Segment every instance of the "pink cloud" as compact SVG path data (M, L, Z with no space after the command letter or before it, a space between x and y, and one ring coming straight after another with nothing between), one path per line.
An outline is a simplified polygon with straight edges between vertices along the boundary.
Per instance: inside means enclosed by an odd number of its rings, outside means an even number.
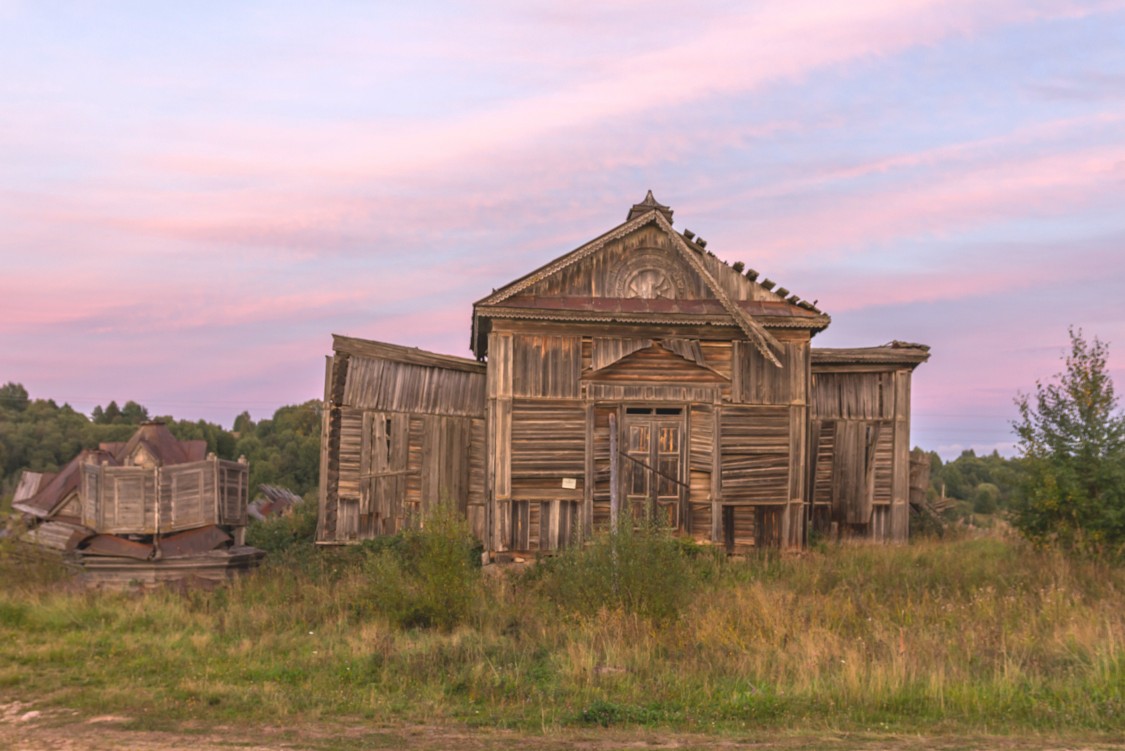
M442 119L375 119L279 126L231 119L179 128L178 142L195 146L174 154L135 152L141 160L191 175L206 173L265 177L307 184L318 179L369 181L438 172L458 163L478 163L482 156L534 144L565 132L596 129L636 117L651 110L684 107L718 96L752 90L765 84L797 79L821 68L895 54L909 48L1013 23L1024 23L1048 16L1092 12L1105 8L1105 3L1031 4L1010 0L983 2L925 0L897 1L868 0L844 5L806 2L743 11L693 33L662 40L651 49L632 55L607 55L602 65L552 81L546 93L516 95L484 108L455 110ZM533 39L526 52L542 55L543 47ZM217 155L214 144L224 145Z
M776 258L797 253L841 253L907 236L943 235L1003 219L1057 215L1087 204L1107 201L1125 185L1125 141L1092 147L1072 143L1051 154L1039 157L1016 154L952 165L909 176L891 185L850 185L848 191L819 196L813 205L788 214L762 218L755 234L766 239L755 248L756 258ZM897 162L907 168L913 166L908 158Z
M1050 286L1072 285L1076 287L1100 279L1118 267L1121 251L1118 237L1088 241L1069 241L1065 255L1057 244L1012 243L1001 245L974 245L930 259L925 268L898 271L881 269L853 270L843 264L806 270L801 276L809 288L817 292L822 306L834 314L880 306L940 302L952 302L969 298L994 297Z

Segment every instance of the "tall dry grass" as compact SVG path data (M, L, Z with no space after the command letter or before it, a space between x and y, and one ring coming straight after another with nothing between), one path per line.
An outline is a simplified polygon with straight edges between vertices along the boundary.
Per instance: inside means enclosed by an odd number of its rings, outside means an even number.
M0 555L0 695L34 697L87 710L167 719L312 719L343 715L412 721L455 720L524 727L632 723L693 729L794 726L830 729L1005 731L1046 730L1119 732L1125 729L1125 572L1096 563L1074 561L1009 541L986 539L892 547L830 547L798 556L770 556L732 561L692 552L681 543L652 539L660 549L635 552L657 562L643 586L664 580L679 593L655 613L634 605L644 599L559 597L604 575L614 556L582 554L527 571L476 572L460 582L474 597L452 630L409 628L379 597L370 576L392 569L369 565L381 551L284 549L260 570L225 589L210 593L96 594L76 591L46 575L30 577L24 564Z

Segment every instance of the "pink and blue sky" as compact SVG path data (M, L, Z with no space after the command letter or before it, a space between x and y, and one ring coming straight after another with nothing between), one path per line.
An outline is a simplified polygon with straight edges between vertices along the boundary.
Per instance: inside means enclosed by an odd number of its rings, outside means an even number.
M744 261L832 314L834 323L814 344L860 347L899 338L931 344L934 357L915 373L913 443L953 456L965 448L1011 452L1012 397L1059 370L1070 324L1110 342L1114 380L1125 390L1125 0L856 0L848 2L594 2L244 3L52 2L0 0L0 382L21 381L32 394L88 411L96 404L134 399L156 413L229 424L242 409L264 418L279 406L319 397L333 331L467 356L472 301L619 223L649 188L722 259Z

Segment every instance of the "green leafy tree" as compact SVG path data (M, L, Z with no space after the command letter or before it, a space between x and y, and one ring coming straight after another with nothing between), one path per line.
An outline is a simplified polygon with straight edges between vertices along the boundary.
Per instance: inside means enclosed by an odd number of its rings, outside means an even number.
M980 514L990 514L996 511L1000 495L1000 490L998 486L992 483L986 482L980 482L973 491L973 511Z
M1064 370L1049 383L1037 382L1034 395L1020 394L1016 399L1020 418L1012 424L1019 439L1021 475L1018 493L1012 507L1012 522L1026 537L1040 543L1055 543L1076 552L1125 555L1125 417L1120 413L1114 387L1107 368L1108 345L1096 338L1087 342L1080 329L1071 329Z
M31 399L22 384L8 383L0 387L0 499L10 496L23 469L41 472L56 471L68 462L83 448L95 448L101 443L127 441L139 423L149 419L148 409L135 401L127 401L122 408L115 401L94 408L89 419L66 404L59 406L51 399ZM216 424L204 421L177 420L170 416L157 417L180 440L205 440L209 451L229 460L244 454L250 461L252 494L260 483L283 485L299 495L305 495L317 487L319 472L320 402L311 401L304 404L280 407L272 417L255 424L245 412L236 421L238 436Z
M0 409L10 410L20 412L27 408L29 401L29 395L26 389L20 384L9 382L0 387Z

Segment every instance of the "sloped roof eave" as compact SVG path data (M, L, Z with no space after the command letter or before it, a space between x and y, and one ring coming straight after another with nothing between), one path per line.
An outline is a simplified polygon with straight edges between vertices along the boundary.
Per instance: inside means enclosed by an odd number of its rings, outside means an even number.
M850 348L810 348L812 367L824 367L854 365L886 366L915 368L919 365L928 361L931 355L930 349L927 345L899 342L892 342L881 346Z
M492 307L478 312L481 319L505 319L603 323L617 322L633 324L676 325L706 325L741 328L727 313L717 314L677 313L663 314L650 312L562 310L537 308ZM769 317L755 317L764 328L823 330L831 320L826 315L813 318Z

